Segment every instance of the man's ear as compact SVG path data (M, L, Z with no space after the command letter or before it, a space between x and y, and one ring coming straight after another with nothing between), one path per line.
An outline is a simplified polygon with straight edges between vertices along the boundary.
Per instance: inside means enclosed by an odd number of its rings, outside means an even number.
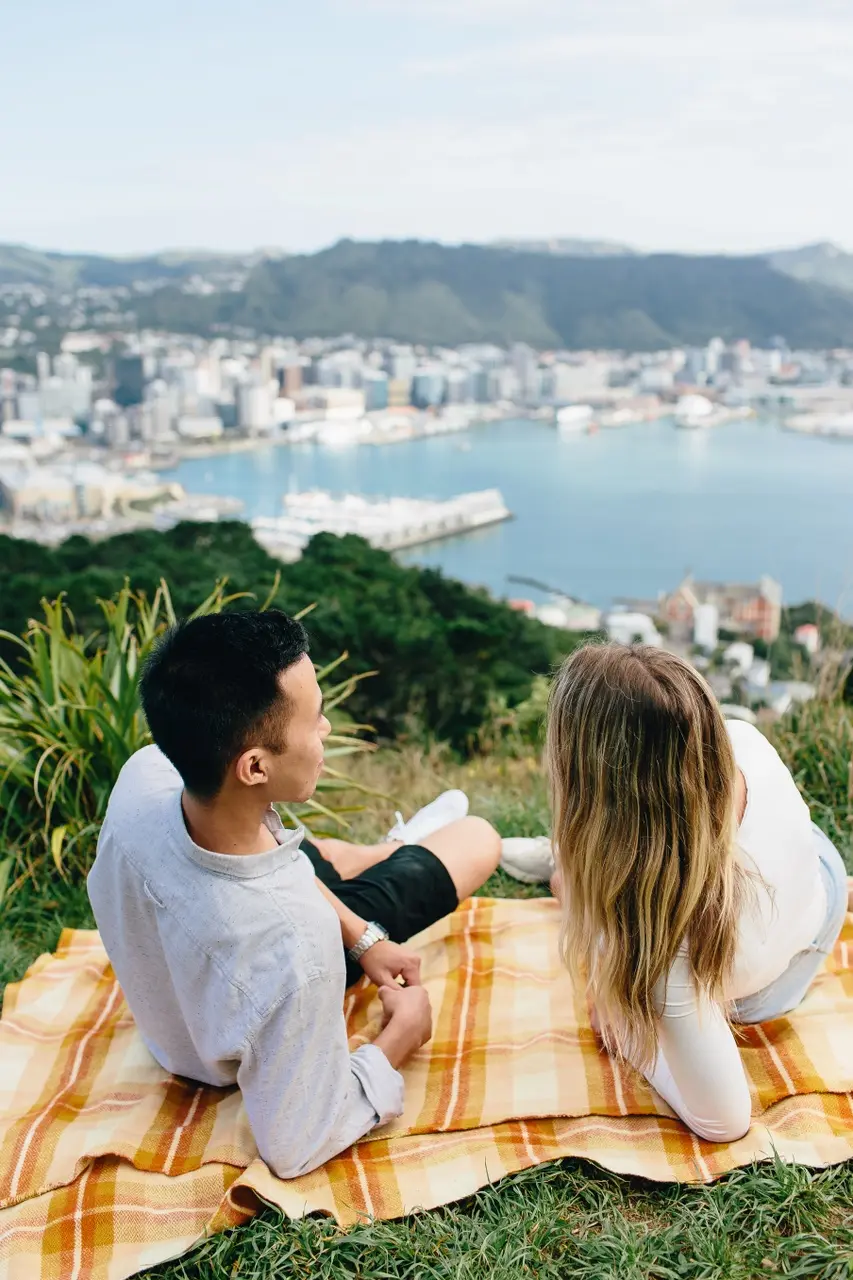
M244 786L252 786L266 784L269 780L269 774L267 764L268 759L266 751L260 747L250 747L239 756L234 767L235 778Z

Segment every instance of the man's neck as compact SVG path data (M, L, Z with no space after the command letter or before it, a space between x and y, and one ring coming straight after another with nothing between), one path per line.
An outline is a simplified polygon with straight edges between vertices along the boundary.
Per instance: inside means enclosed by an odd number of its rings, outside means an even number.
M182 811L188 832L195 843L208 851L235 856L248 856L272 850L278 844L264 821L268 808L265 797L254 795L250 792L239 796L222 794L210 801L201 801L185 790L182 794Z

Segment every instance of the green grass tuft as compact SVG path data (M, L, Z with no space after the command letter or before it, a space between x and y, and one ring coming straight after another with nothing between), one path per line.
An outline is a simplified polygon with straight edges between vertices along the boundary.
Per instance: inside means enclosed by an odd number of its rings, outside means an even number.
M327 1220L314 1218L291 1223L273 1210L266 1211L248 1226L204 1242L183 1259L143 1273L151 1280L426 1280L694 1280L751 1280L767 1274L815 1280L848 1280L853 1273L853 1233L847 1221L853 1178L846 1165L820 1173L778 1163L746 1168L709 1187L658 1186L612 1175L582 1161L566 1160L513 1176L454 1207L414 1214L400 1222L366 1223L344 1233Z

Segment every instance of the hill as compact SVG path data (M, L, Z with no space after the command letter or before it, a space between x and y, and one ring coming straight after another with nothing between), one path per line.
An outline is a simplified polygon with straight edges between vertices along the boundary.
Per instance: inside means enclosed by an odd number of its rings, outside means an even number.
M330 337L349 332L365 338L387 337L427 344L524 341L535 347L652 349L679 344L703 344L715 336L765 343L779 333L797 347L853 346L853 257L828 244L747 257L640 254L616 243L566 240L454 246L418 241L368 243L345 240L316 254L288 256L277 252L227 256L191 250L131 258L50 253L19 246L0 246L0 284L29 281L55 291L84 286L144 286L132 303L139 324L202 335L239 329L254 334ZM187 283L194 276L204 276L209 288L199 292Z
M571 238L557 237L545 239L504 239L493 242L492 247L523 252L547 253L564 256L587 257L618 256L633 255L638 251L618 242Z
M419 241L367 243L343 241L320 253L259 262L250 272L242 290L196 298L168 286L139 301L138 312L143 324L204 333L217 325L236 326L260 333L329 336L350 332L365 337L394 337L418 343L525 342L537 347L653 349L674 344L703 344L718 334L725 339L746 338L761 345L781 332L792 344L813 347L853 345L853 297L819 283L796 279L778 270L763 257L640 255L577 257L468 245L453 247Z
M853 292L853 254L847 252L838 246L829 242L822 242L816 244L788 250L778 251L765 255L770 264L776 269L800 280L816 282Z
M192 276L248 269L254 259L252 255L227 255L204 251L167 251L154 255L124 258L100 255L70 254L38 250L22 245L0 245L0 284L32 283L53 290L85 286L115 287L155 281L182 281Z

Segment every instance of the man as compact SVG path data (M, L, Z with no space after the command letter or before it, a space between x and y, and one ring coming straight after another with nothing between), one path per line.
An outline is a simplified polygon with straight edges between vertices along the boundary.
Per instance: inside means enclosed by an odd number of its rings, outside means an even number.
M239 1084L260 1154L281 1178L308 1172L403 1111L403 1082L398 1069L432 1035L429 1000L419 978L419 957L400 944L449 912L483 883L499 863L500 839L487 822L468 816L463 793L447 793L393 832L399 839L370 847L304 840L302 830L285 831L272 804L310 799L323 767L324 741L330 731L302 625L279 612L206 615L169 631L150 659L141 679L141 698L155 744L139 752L124 766L110 799L88 888L101 936L140 1032L156 1060L168 1071L219 1086ZM385 1021L375 1041L349 1054L342 1008L345 987L364 973L379 987Z

